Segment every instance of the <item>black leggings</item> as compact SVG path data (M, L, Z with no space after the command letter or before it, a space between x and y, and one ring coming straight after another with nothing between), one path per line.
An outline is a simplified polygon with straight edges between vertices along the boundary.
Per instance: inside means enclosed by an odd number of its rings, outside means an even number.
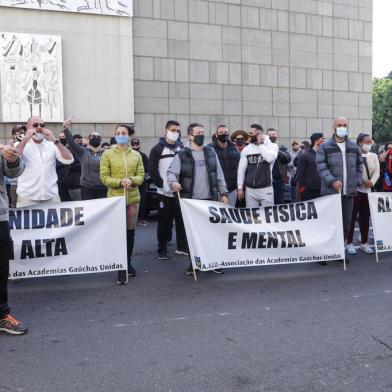
M8 221L0 221L0 319L7 315L9 313L8 302L8 286L9 268L9 260L12 253L13 242L10 236L10 232L8 224Z

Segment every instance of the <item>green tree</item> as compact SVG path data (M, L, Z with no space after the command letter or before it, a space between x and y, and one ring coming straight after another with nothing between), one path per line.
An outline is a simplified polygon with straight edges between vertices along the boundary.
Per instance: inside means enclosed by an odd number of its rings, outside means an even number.
M373 134L374 138L377 143L383 143L392 140L392 72L390 72L388 76L384 78L375 78L373 81Z

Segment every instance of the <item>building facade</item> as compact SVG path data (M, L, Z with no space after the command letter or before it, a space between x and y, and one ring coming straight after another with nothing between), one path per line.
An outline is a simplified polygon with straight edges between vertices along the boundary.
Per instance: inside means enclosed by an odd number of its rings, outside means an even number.
M190 122L202 122L210 134L219 124L224 123L232 130L247 128L254 122L279 129L281 142L288 143L293 139L306 139L315 131L324 131L327 136L332 132L332 118L344 115L350 119L351 137L363 131L371 132L372 106L372 0L133 0L133 18L108 15L82 15L52 11L29 10L0 7L0 31L60 34L63 38L63 63L64 115L75 115L75 127L84 133L97 128L103 130L106 137L111 135L115 123L134 121L138 136L142 137L147 149L162 135L165 122L169 119L176 119L181 122L183 131ZM0 131L4 138L12 125L7 123L1 126Z

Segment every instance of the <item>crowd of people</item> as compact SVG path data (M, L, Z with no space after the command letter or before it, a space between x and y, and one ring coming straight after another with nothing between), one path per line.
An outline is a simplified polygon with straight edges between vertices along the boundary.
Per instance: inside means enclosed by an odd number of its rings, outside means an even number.
M374 190L392 192L392 143L385 144L377 151L371 136L362 132L354 142L350 138L347 118L337 118L333 124L333 131L329 136L319 132L312 133L309 141L292 141L290 149L279 143L278 129L270 128L265 131L260 124L252 124L248 130L237 130L230 134L228 127L223 124L217 126L211 143L207 144L204 126L198 123L189 124L185 136L178 121L172 120L166 123L164 133L148 156L140 151L141 143L131 126L118 125L109 143L103 142L102 135L94 130L86 138L71 131L71 119L64 121L64 129L56 138L40 117L31 117L25 126L17 126L12 129L10 143L0 146L0 331L16 334L27 333L27 328L10 314L7 293L10 254L13 246L8 223L8 207L27 207L41 203L97 199L116 196L126 196L127 248L128 270L119 271L117 283L123 285L128 281L127 274L132 277L137 274L131 263L137 223L146 225L147 178L155 184L159 197L157 235L157 256L160 261L170 259L168 246L172 241L173 226L176 233L176 254L189 256L188 243L178 198L219 201L238 208L254 208L286 203L310 200L322 196L341 193L344 236L347 254L352 255L358 253L353 240L355 224L359 221L361 250L369 254L375 252L368 242L370 215L368 193ZM191 276L195 271L190 263L186 273ZM222 274L222 270L216 268L215 273Z

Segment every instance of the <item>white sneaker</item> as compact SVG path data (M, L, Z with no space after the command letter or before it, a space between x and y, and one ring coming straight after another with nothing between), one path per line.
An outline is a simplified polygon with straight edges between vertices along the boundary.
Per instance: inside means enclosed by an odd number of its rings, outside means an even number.
M356 255L357 253L356 249L354 245L354 244L351 243L347 245L346 250L349 255Z
M189 256L189 253L187 251L179 249L176 249L175 252L175 254L187 256Z
M373 248L367 243L366 244L362 244L361 243L360 248L364 253L369 254L373 254L374 252Z

